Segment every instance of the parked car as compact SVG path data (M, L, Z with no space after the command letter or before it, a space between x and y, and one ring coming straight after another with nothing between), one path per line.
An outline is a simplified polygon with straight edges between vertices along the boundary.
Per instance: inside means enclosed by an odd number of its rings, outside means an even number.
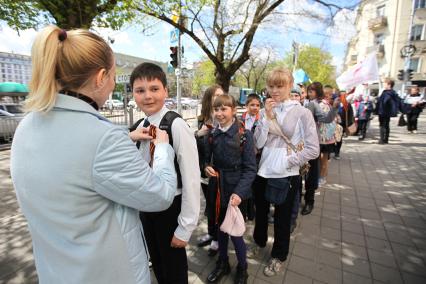
M23 119L24 115L20 105L16 104L0 104L0 142L10 142L12 139L19 122Z
M181 99L181 103L183 108L195 108L197 107L199 102L198 101L198 100L193 99L186 97L182 97Z
M123 109L124 107L124 103L122 101L115 99L110 99L112 100L107 100L104 105L105 108L112 109Z
M133 99L128 102L128 107L133 107L134 109L137 108L137 104L136 103Z
M169 109L176 109L177 105L176 101L175 100L171 98L167 98L165 101L165 106Z

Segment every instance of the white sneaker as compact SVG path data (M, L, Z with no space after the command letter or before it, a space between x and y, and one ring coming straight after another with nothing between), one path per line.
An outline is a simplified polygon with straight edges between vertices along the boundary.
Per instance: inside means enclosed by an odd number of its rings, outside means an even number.
M219 247L218 242L219 241L211 241L210 248L210 249L214 250L218 250Z
M412 132L413 134L417 134L417 130L413 130Z
M205 242L211 240L213 237L208 234L206 234L202 236L197 239L198 242Z
M320 186L326 184L326 178L324 178L320 177L319 180L319 184Z
M283 262L276 258L271 258L268 265L265 267L263 271L264 275L270 277L276 275L281 269Z

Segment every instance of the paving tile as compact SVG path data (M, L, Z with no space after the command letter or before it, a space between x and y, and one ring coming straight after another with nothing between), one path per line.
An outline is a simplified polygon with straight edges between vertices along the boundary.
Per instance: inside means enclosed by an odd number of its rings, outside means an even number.
M342 231L331 228L323 226L324 227L321 227L320 233L321 237L328 239L337 241L341 241L341 232Z
M344 221L342 221L342 230L354 233L361 234L363 231L363 227L361 222L357 223L348 222Z
M395 258L392 252L388 252L378 251L372 249L368 249L367 252L368 252L368 256L370 261L376 263L392 268L397 268L397 264L396 263Z
M312 260L314 260L316 256L316 250L315 246L306 244L301 242L297 242L296 240L293 252L294 255Z
M380 251L388 252L391 251L391 245L388 241L372 237L367 236L366 239L367 243L367 247L373 249Z
M324 264L317 264L315 270L315 272L314 279L317 280L321 281L325 283L335 284L342 283L342 271L340 270Z
M357 258L368 259L367 250L364 246L358 246L353 244L343 243L342 244L342 255L347 256L353 258Z
M422 284L426 283L426 277L419 276L417 275L409 274L411 273L402 272L402 276L405 283L412 284Z
M343 270L349 272L369 278L371 277L370 268L368 260L364 259L345 256L343 256L342 259Z
M341 241L338 241L321 237L318 242L317 248L324 249L340 254L338 253L341 253Z
M339 230L341 229L341 222L337 220L328 218L326 217L322 217L321 220L321 226L323 226Z
M339 254L326 250L322 249L318 249L317 256L317 262L323 264L336 268L341 270L342 266L342 258L341 254Z
M372 263L371 262L371 266L373 277L373 279L381 281L388 283L395 284L403 283L400 272L398 270L386 267L378 264Z
M364 231L367 236L376 238L385 240L389 240L387 238L386 231L382 229L378 229L374 227L370 226L364 226Z
M352 273L345 271L343 271L343 284L370 284L372 283L372 279L365 277Z
M307 259L296 256L292 256L292 257L288 266L288 271L292 271L305 276L312 279L315 273L315 269L313 269L315 266L315 262L312 260L307 260Z
M289 271L286 272L284 283L289 284L312 284L312 278L307 277L303 275L293 272L289 270Z
M364 235L354 233L346 231L343 231L342 234L342 238L343 242L348 243L354 244L356 245L365 246L365 244ZM360 233L362 233L361 231Z

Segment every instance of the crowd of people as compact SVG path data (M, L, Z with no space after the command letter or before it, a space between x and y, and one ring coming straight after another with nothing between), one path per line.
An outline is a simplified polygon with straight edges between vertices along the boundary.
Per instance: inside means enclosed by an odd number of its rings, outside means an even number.
M310 214L314 208L315 191L327 182L328 164L331 154L339 160L343 136L358 131L360 139L364 139L373 108L369 99L364 97L351 101L346 91L335 92L332 87L315 81L307 86L294 84L292 73L285 68L275 68L267 77L267 97L263 100L254 93L247 97L246 112L238 118L236 100L216 84L205 91L195 133L177 113L168 110L164 105L168 92L166 75L160 66L145 62L133 70L130 80L135 103L147 115L127 131L102 117L98 111L114 88L115 62L112 50L102 38L88 31L80 30L66 31L51 25L37 34L32 50L33 69L29 99L26 103L27 114L16 131L11 154L11 173L19 204L27 220L33 243L35 261L40 283L150 283L149 259L158 283L188 283L187 244L198 223L201 191L206 201L205 215L208 222L208 231L199 240L199 246L209 245L208 256L217 258L216 266L207 277L208 282L215 283L231 271L228 253L229 238L234 246L238 263L233 283L247 283L247 248L244 238L249 236L223 229L230 208L240 208L243 220L254 220L252 256L266 245L268 240L269 214L273 206L273 243L268 264L262 269L266 277L274 276L280 271L289 253L290 235L296 226L303 186L305 190L302 215ZM389 135L389 117L393 116L393 82L388 80L377 107L380 121L382 143L387 143ZM409 130L414 132L417 128L416 120L421 109L421 102L415 92L406 99ZM358 129L354 128L355 117L358 119Z

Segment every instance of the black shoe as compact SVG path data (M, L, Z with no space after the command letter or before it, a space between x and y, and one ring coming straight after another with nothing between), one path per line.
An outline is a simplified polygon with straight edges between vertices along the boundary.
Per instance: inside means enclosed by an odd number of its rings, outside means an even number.
M290 233L293 233L295 229L297 226L297 221L293 221L295 222L291 224Z
M236 274L234 280L234 284L246 284L247 282L248 276L247 269L240 268L238 265L237 268Z
M385 142L381 140L380 141L379 139L378 144L382 145L386 143Z
M314 205L313 207L313 204L307 203L309 204L305 204L301 213L303 215L307 215L311 213L313 209Z
M230 266L228 261L219 260L216 262L216 266L214 270L208 275L207 279L209 283L213 283L217 282L225 275L230 273Z
M199 247L203 247L209 245L213 239L213 237L209 237L208 239L205 239L198 242L197 245Z
M210 248L208 251L208 255L209 257L213 257L218 253L218 249L215 250Z

